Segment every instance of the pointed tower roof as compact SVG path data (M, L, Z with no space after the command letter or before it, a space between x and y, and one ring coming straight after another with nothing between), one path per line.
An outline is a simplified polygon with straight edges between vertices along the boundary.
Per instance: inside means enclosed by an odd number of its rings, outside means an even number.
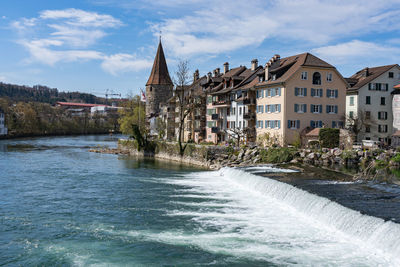
M165 58L161 42L161 40L160 40L157 51L156 55L151 72L150 76L145 86L150 85L171 85L173 84L171 79L169 75L168 69Z

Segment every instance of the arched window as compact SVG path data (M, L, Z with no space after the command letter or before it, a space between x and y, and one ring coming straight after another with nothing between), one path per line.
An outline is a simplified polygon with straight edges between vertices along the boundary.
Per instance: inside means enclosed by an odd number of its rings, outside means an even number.
M321 74L319 72L315 72L313 75L313 84L317 85L321 85Z

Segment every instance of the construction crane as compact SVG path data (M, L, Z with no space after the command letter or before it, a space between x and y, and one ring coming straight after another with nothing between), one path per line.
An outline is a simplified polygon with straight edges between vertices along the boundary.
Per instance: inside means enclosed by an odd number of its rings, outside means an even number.
M114 93L114 91L109 89L108 90L107 88L105 93L101 93L93 92L93 94L100 95L105 95L106 101L107 106L108 104L108 97L111 96L111 97L114 96L119 96L121 99L121 94L119 93Z

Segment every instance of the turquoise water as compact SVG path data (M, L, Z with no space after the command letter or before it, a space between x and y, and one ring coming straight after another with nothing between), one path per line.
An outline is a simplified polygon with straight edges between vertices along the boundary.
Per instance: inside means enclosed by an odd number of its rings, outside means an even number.
M168 163L138 160L122 156L103 154L89 153L87 148L97 146L115 146L115 139L105 136L40 138L30 140L0 140L0 265L21 266L187 266L205 265L226 266L286 266L290 265L337 266L398 266L400 251L400 229L398 224L367 216L283 183L253 175L245 170L226 169L219 171L203 171ZM282 171L269 167L264 167L269 170Z

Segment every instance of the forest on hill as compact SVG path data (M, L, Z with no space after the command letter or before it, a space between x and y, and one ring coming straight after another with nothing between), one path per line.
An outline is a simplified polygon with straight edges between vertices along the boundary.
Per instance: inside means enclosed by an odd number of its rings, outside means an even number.
M104 98L98 97L92 94L77 92L62 92L58 91L58 89L40 85L36 85L32 87L11 84L1 83L0 81L0 98L7 98L14 102L39 102L44 103L53 104L59 101L72 102L88 103L101 104L106 104L106 100Z

